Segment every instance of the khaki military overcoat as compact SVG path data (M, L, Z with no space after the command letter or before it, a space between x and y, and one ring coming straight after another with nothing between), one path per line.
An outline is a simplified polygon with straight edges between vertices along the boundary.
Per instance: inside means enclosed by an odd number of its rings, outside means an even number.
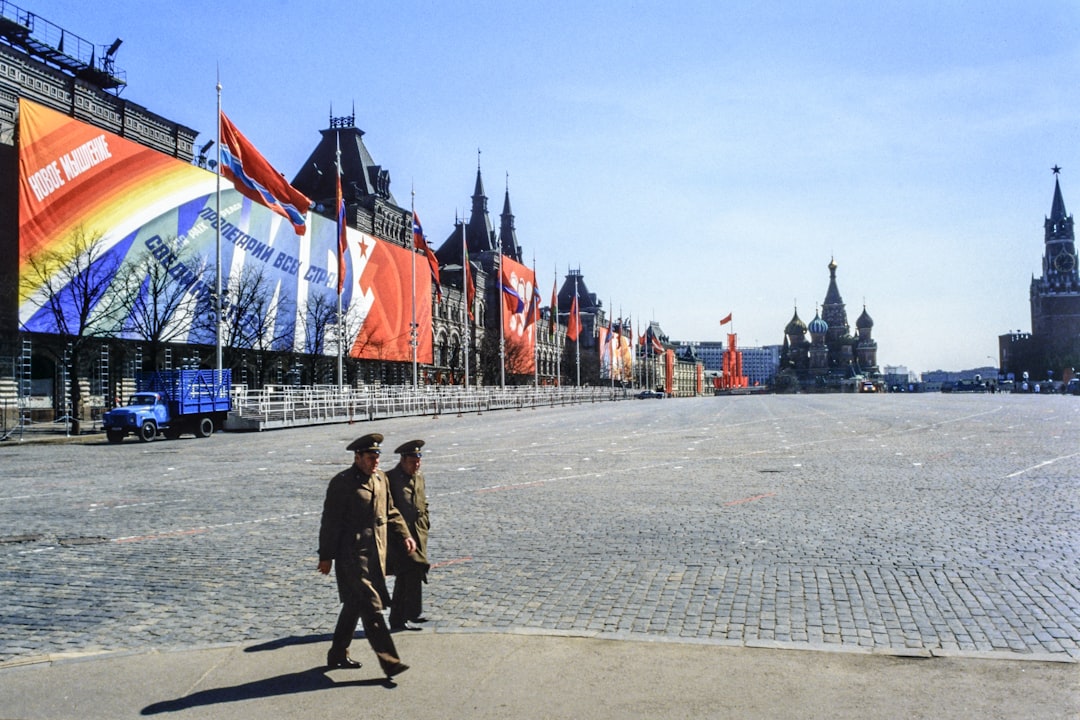
M426 553L430 523L426 494L425 479L422 471L418 471L411 477L406 474L399 463L387 473L395 506L408 526L413 537L417 544L417 551L409 556L413 561L426 565L428 562ZM390 557L392 565L397 553L391 553ZM404 548L395 548L400 551L404 556Z
M350 600L390 603L385 580L388 542L402 544L410 535L409 528L393 503L386 474L379 470L366 477L355 464L334 477L329 483L323 510L319 539L319 561L332 560L336 565L335 575L342 603Z

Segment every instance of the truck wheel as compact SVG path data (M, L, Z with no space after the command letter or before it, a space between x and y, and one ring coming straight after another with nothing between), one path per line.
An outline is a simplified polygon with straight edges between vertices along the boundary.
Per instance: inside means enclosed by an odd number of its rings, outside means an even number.
M156 436L157 432L155 424L151 421L147 420L141 426L138 435L140 441L145 442L151 442Z
M124 439L125 435L124 431L112 430L107 430L106 434L108 442L113 443L119 443Z
M196 431L197 437L204 438L208 437L213 434L214 428L213 420L208 417L204 417L199 420Z

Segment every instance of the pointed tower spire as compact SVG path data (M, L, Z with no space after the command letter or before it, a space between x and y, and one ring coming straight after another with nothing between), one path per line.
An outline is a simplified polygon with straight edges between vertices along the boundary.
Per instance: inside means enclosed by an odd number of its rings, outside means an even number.
M1072 229L1072 219L1068 214L1063 199L1060 186L1059 175L1061 168L1056 165L1052 168L1055 178L1055 187L1050 215L1045 221L1046 241L1059 240L1073 240Z
M830 274L830 279L828 289L820 310L821 319L827 323L829 331L828 341L831 343L848 336L850 327L847 319L846 308L839 291L836 279L836 271L838 266L834 258L831 258L828 267Z
M1055 178L1055 189L1050 218L1055 221L1060 221L1067 217L1067 213L1061 192L1059 180Z
M465 232L467 249L474 261L483 253L498 250L495 231L488 213L487 200L483 184L479 158L481 150L477 150L477 173L472 200L471 215L467 219L462 212L461 222L465 227ZM435 252L440 265L458 265L463 262L460 229L457 225L451 234Z
M495 232L488 213L488 199L484 189L480 164L480 149L478 149L478 157L476 181L472 198L472 208L467 231L469 251L477 253L497 250L495 239Z
M506 187L503 209L500 218L499 246L502 254L520 263L521 259L521 251L517 241L513 215L511 210L508 183L508 174L507 172Z

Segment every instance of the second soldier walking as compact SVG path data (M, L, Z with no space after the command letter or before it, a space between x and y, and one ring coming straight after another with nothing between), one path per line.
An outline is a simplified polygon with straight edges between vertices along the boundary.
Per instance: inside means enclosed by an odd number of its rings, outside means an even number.
M424 440L411 440L399 446L395 451L399 456L399 463L387 473L394 504L407 524L412 538L416 544L415 552L408 552L399 544L392 547L388 557L389 572L396 576L390 610L390 627L396 630L420 630L414 623L423 623L422 586L430 566L427 559L427 541L430 524L424 474L420 469Z

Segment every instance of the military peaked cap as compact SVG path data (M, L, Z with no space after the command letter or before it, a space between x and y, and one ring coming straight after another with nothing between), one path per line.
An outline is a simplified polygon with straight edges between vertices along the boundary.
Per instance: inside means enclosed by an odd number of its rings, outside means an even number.
M363 436L355 440L347 446L347 450L351 452L359 452L374 451L381 452L380 445L384 439L384 436L378 433L372 433Z
M411 440L397 447L394 452L400 455L421 457L421 449L424 445L426 441L418 439L419 440Z

